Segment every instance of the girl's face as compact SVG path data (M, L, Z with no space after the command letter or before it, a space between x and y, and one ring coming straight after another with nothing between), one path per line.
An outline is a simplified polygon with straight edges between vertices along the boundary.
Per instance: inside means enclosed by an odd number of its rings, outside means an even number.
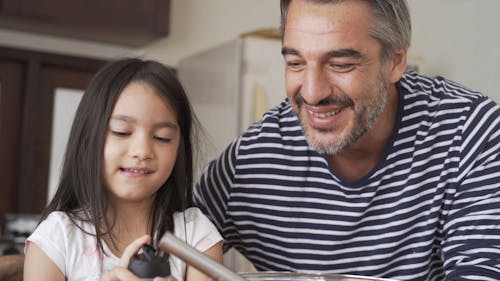
M104 172L105 180L111 194L112 199L117 201L138 203L152 200L155 193L170 176L176 160L180 139L180 129L174 112L168 103L161 97L154 88L145 83L139 82L131 82L122 92L116 103L110 120L104 148Z

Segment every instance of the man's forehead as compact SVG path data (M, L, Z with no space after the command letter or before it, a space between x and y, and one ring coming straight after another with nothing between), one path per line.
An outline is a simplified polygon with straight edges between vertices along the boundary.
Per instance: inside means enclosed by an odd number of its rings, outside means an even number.
M318 3L310 1L298 0L292 2L287 13L285 29L310 28L309 32L328 32L340 27L357 26L368 26L371 22L373 18L373 14L369 5L362 1L351 1L335 3Z

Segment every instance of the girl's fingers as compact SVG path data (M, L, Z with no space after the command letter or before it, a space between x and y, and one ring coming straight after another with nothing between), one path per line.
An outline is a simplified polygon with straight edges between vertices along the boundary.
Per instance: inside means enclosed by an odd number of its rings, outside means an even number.
M121 256L119 266L124 267L122 268L127 268L131 257L138 252L143 245L149 243L151 239L149 235L144 235L139 238L135 240L125 248L125 249Z

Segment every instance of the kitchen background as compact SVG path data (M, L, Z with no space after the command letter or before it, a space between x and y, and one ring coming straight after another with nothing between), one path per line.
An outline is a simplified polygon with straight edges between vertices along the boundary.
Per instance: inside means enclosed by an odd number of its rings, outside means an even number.
M159 60L176 68L180 59L236 38L239 34L262 28L279 27L279 0L170 0L170 33L167 37L139 47L131 47L71 39L16 31L0 28L0 45L67 54L107 59L123 55L138 55ZM494 0L408 0L410 6L413 23L413 34L410 55L422 61L424 71L430 74L444 74L471 87L479 89L500 100L500 86L496 81L500 73L500 55L498 51L500 44L500 36L498 30L500 19L497 13L500 9L500 1Z
M163 1L168 4L165 17L169 32L167 36L154 36L123 43L110 43L101 37L99 41L83 39L70 31L63 36L3 27L0 19L0 58L5 54L8 60L15 60L8 56L12 50L18 50L37 61L40 53L49 54L57 63L70 60L90 73L104 61L122 56L138 56L158 60L176 69L186 87L197 113L212 136L212 146L207 148L205 159L213 156L263 111L284 98L282 63L280 52L280 41L266 31L256 34L252 31L279 27L279 0L175 0ZM2 155L3 160L0 184L0 194L8 194L0 202L2 233L0 251L6 248L11 235L23 236L30 228L38 210L52 190L58 174L58 165L64 145L67 128L71 122L72 107L67 104L76 105L84 85L70 85L63 81L60 86L51 88L53 92L47 100L29 102L30 96L16 101L18 106L25 103L14 121L10 120L6 107L7 87L0 87L0 132L3 137L12 132L17 133L7 141L3 140L1 153L10 155L11 163ZM497 14L500 9L500 0L409 0L413 24L412 46L409 53L411 63L428 75L442 75L484 92L500 103L500 85L497 81L500 75L500 36L498 30L500 19ZM30 125L30 120L48 119L41 128L50 132L42 139L34 131L38 125ZM0 18L5 7L31 2L27 0L0 0ZM0 86L6 86L8 81L0 70ZM32 110L39 105L48 108L51 112ZM212 78L223 81L231 80L231 84L213 83ZM17 217L11 213L35 213L32 217L24 215ZM44 193L40 197L30 190L35 188ZM37 92L36 86L26 86L27 91ZM37 179L45 181L43 188L38 188ZM217 113L223 115L225 122L220 122ZM56 71L54 79L65 76ZM242 266L232 263L232 259L226 263L234 267ZM18 245L22 245L22 238L15 240ZM79 76L92 76L78 72ZM154 0L143 0L150 3Z

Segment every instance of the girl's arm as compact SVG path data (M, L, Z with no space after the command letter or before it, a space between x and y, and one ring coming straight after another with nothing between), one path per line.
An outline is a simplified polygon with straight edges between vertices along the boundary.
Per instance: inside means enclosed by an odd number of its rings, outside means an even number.
M223 254L222 245L223 241L221 241L216 244L204 252L204 254L210 257L216 261L220 263L222 263L223 258ZM186 277L185 281L208 281L211 279L210 278L195 268L188 265L187 270Z
M40 247L32 242L28 242L26 249L26 253L24 265L23 281L41 281L45 280L50 281L64 281L65 277L63 273L51 259L42 251Z

